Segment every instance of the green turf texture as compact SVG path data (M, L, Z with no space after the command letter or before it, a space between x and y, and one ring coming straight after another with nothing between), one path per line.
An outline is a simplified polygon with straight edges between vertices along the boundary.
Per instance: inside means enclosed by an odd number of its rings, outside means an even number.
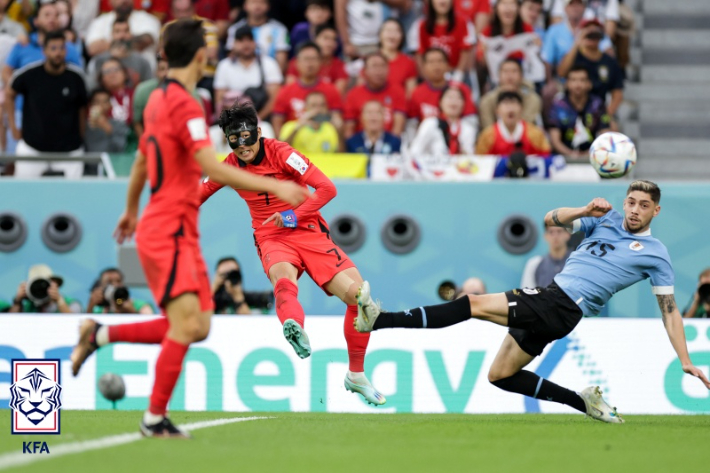
M178 424L228 417L269 416L274 418L207 428L195 431L193 440L142 439L134 443L85 453L68 455L5 471L133 473L144 472L354 472L512 472L516 473L553 472L709 472L710 416L627 416L625 425L609 425L587 419L582 415L452 415L395 414L391 415L366 415L348 414L175 412L170 416ZM136 431L141 413L127 411L62 411L62 434L58 436L10 436L10 412L3 409L0 413L0 454L22 451L22 441L47 441L50 449L55 445Z

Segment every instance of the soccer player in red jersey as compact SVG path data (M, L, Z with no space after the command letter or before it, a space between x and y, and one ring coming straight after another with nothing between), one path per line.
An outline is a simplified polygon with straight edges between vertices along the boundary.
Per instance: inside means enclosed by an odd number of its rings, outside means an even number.
M236 104L220 115L219 124L224 132L233 151L224 162L227 166L235 167L256 175L273 177L280 181L294 182L304 187L309 186L316 189L311 199L296 207L269 193L235 189L248 205L252 219L256 248L266 274L273 285L276 299L276 313L283 326L283 334L301 359L311 355L310 343L304 328L304 311L297 299L298 291L297 281L304 271L329 295L334 295L347 304L345 316L344 331L349 357L349 370L344 381L346 389L361 394L370 404L379 405L385 404L385 398L373 387L364 374L364 358L369 339L355 331L352 324L357 312L355 296L362 279L353 262L331 239L328 226L318 210L336 196L337 191L332 181L305 157L286 143L273 139L262 139L255 110L250 102ZM201 198L203 202L225 185L205 178L202 185Z
M161 343L162 347L156 365L156 375L149 406L140 425L142 435L160 437L189 437L186 433L175 427L166 415L167 405L182 369L183 361L190 344L205 339L209 332L213 306L211 288L199 245L198 216L200 201L199 185L203 170L215 182L256 192L267 192L295 206L304 201L308 194L302 187L290 182L281 182L219 165L208 132L203 110L189 92L195 88L207 59L203 28L200 20L180 20L167 27L164 38L164 50L170 68L166 79L150 97L144 114L145 128L129 181L126 210L119 220L115 235L119 244L136 234L138 254L153 296L167 317L140 323L105 327L88 318L80 327L80 340L72 355L74 375L96 347L112 342ZM151 198L139 222L138 217L139 199L147 178L150 182Z

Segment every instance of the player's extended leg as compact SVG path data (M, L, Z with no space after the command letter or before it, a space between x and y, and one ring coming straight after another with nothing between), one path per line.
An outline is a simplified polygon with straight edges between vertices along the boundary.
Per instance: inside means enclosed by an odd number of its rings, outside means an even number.
M77 376L81 367L86 360L96 349L107 344L120 342L144 344L158 344L162 342L169 328L169 321L165 316L150 321L109 325L103 325L92 319L86 319L81 322L79 340L71 353L72 369L73 376Z
M293 264L286 262L279 262L269 268L269 277L273 285L274 289L277 316L283 325L283 332L286 339L293 347L297 355L301 358L307 358L311 353L311 348L308 336L303 328L305 316L303 309L298 300L298 288L297 284L298 270Z
M149 409L145 412L141 426L141 431L145 436L168 437L190 437L175 427L166 416L167 406L182 369L184 360L190 344L204 340L209 334L212 311L202 312L199 297L194 293L185 293L168 302L165 308L170 325L167 333L162 343L162 347L156 363L155 381L151 395Z
M352 392L360 393L368 403L375 405L384 405L386 401L385 397L370 383L364 373L364 362L370 333L360 333L355 330L354 323L357 316L357 305L356 296L359 288L363 281L361 276L356 268L352 267L344 270L336 274L331 281L326 284L324 288L330 293L342 300L347 306L344 322L344 334L347 346L349 359L349 369L344 381L345 388Z
M364 281L359 290L357 298L359 315L356 320L356 329L361 332L367 332L387 328L444 328L474 318L488 321L504 326L508 326L508 302L505 293L501 293L481 295L468 295L447 303L431 306L420 307L400 312L383 312L377 304L371 299L369 283Z

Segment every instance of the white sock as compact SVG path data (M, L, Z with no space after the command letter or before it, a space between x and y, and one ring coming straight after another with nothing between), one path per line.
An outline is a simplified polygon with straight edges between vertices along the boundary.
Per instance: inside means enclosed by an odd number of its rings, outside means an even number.
M110 343L109 338L109 333L108 326L104 325L97 330L95 339L97 346L101 347L109 343Z
M347 376L351 381L360 382L364 382L369 383L368 379L367 378L364 373L365 372L355 372L349 371L347 372Z
M153 425L157 424L163 420L165 416L153 414L148 411L145 411L143 418L143 423L146 425Z

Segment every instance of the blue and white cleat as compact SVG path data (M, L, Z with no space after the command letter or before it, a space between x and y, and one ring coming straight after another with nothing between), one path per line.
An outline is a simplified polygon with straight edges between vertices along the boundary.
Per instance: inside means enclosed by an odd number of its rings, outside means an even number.
M358 315L355 320L355 328L358 332L365 333L372 331L376 320L382 311L383 312L379 304L372 300L370 293L370 284L365 280L360 287L356 296L358 312Z
M284 322L283 329L283 333L286 339L292 346L298 356L302 359L309 357L311 353L311 349L309 337L299 323L292 319L288 319Z
M587 415L593 419L608 423L624 423L624 421L620 414L618 414L616 407L612 407L603 399L601 389L597 386L592 386L584 389L580 394L585 403L587 411Z
M364 374L359 374L356 380L350 378L349 374L346 374L344 381L345 390L362 395L366 402L375 406L380 406L386 404L386 398L378 391L374 387L365 376Z

